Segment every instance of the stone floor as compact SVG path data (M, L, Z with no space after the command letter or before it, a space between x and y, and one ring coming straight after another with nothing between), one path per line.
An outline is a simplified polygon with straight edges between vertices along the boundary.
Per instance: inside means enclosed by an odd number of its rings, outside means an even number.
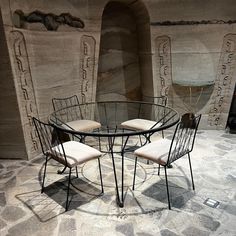
M43 167L43 157L40 156L31 161L13 160L1 160L0 165L0 236L19 236L35 235L40 236L50 236L57 235L64 236L87 235L91 236L120 235L154 236L194 235L198 236L213 235L236 235L236 155L236 135L228 134L223 131L199 131L197 137L194 150L192 154L192 164L196 190L192 191L187 159L185 157L175 162L172 169L168 169L170 189L171 193L172 210L168 210L164 174L162 169L159 177L157 173L157 165L153 164L148 165L143 161L139 161L137 172L136 188L133 192L131 187L134 162L132 155L128 155L125 162L125 204L124 208L117 207L115 193L113 172L110 158L106 155L101 158L105 189L105 193L101 196L100 192L99 177L97 169L97 161L88 162L80 168L79 179L74 179L71 191L71 201L68 213L64 211L66 192L66 173L58 176L57 171L61 167L51 160L48 171L45 193L40 194L41 179ZM204 204L207 197L221 202L215 209ZM120 160L117 156L116 163L119 168Z

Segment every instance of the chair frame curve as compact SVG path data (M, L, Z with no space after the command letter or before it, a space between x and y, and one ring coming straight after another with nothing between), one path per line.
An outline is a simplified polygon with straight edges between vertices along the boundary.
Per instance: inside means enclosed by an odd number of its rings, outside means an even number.
M65 211L67 211L69 206L69 192L71 183L71 179L72 167L68 165L67 158L63 144L63 140L61 138L61 131L56 127L50 124L46 123L45 123L34 117L33 118L33 122L35 126L36 130L40 143L42 151L46 159L44 165L43 178L42 180L41 193L43 193L45 188L44 186L45 184L45 180L48 161L51 159L53 159L64 165L64 166L69 168L69 172L68 181L67 191L66 202ZM103 194L104 190L103 184L101 166L100 159L98 156L98 163L99 171L101 186L101 194ZM77 165L75 166L76 172L76 178L78 178L78 174ZM60 161L62 156L64 159L64 161ZM57 147L61 147L61 149L59 148ZM54 149L57 148L56 150Z
M168 184L167 171L168 166L173 162L186 155L188 155L188 160L189 164L193 190L195 190L195 187L193 177L192 167L191 163L190 154L192 151L194 147L195 140L198 128L201 118L201 114L195 116L191 113L187 113L183 115L181 120L177 125L174 132L171 143L169 148L167 161L166 164L161 165L164 167L166 185L168 204L168 208L171 209L170 198L169 188ZM132 187L133 191L135 186L135 181L137 162L138 157L136 155L135 160L134 170L133 183L133 189ZM182 118L187 115L192 116L191 121L190 123ZM159 163L158 171L158 175L160 175L160 165Z

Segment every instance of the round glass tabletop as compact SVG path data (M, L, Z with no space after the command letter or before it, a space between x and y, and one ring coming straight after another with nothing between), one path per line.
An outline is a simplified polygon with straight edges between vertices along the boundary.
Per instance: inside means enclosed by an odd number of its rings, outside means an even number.
M61 130L68 132L68 129L71 134L78 134L84 136L99 136L103 137L116 136L122 136L145 135L154 133L158 131L163 130L175 125L179 120L179 115L177 111L167 106L151 103L139 101L103 101L101 102L95 102L71 106L55 111L50 115L49 122Z

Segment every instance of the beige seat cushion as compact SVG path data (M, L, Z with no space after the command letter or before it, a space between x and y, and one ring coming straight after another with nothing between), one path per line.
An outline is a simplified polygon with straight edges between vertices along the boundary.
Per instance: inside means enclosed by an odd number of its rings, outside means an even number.
M81 164L90 160L100 157L102 154L100 151L82 143L74 141L69 141L64 143L63 144L64 149L67 159L67 164L70 168L71 167ZM53 158L63 164L66 165L61 144L57 146L53 147L53 151L49 153L52 157ZM55 151L56 155L52 153Z
M156 121L155 121L143 119L133 119L126 121L122 123L121 122L121 126L127 129L138 130L148 130L152 128L154 125L154 128L157 128L161 126L162 124L163 123L158 123L158 125Z
M61 125L65 128L68 129L72 129L78 131L86 131L100 128L101 126L102 125L98 122L91 120L73 120L75 121L67 122L68 123Z
M136 150L135 150L134 154L138 157L144 158L152 161L161 165L166 165L168 157L170 145L171 145L171 141L167 139L160 139L162 140L155 141L148 144Z

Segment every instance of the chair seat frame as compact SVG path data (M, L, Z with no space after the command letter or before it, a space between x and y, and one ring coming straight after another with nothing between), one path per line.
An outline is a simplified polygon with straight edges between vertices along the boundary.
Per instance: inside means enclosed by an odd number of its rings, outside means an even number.
M171 209L170 198L169 188L168 184L167 169L171 164L180 158L186 155L188 155L188 160L189 164L193 190L195 190L192 167L191 162L190 153L192 152L194 145L197 132L201 117L201 114L196 116L195 116L191 113L187 113L182 116L182 117L181 121L177 124L169 149L168 153L168 157L166 163L164 164L159 164L158 171L158 175L160 175L160 166L162 165L164 167L165 175L166 186L168 202L168 208ZM135 187L135 181L137 162L138 158L136 155L135 160L134 170L133 181L133 186L132 188L134 191Z

